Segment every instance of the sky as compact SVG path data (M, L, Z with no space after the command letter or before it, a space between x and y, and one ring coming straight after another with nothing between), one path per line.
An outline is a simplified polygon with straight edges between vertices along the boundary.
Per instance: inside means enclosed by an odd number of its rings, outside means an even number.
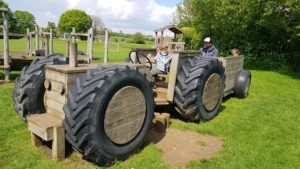
M106 27L117 32L122 31L125 33L131 33L140 32L151 35L154 34L153 30L171 23L176 8L176 4L180 3L183 0L112 0L4 0L9 6L12 11L21 10L27 11L33 14L36 18L37 24L43 27L46 27L48 22L55 22L57 26L61 14L70 9L78 9L83 10L90 15L95 15L101 17Z

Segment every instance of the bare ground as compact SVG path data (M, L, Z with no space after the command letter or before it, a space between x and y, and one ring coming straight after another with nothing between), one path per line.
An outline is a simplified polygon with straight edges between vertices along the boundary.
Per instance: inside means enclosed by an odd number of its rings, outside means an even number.
M178 129L170 128L165 131L167 132L160 133L152 129L149 133L147 137L147 143L154 143L158 148L162 150L164 159L172 168L180 167L184 167L189 162L195 160L208 159L212 157L223 148L223 141L219 138L214 136L198 134L199 133L193 132L180 130Z

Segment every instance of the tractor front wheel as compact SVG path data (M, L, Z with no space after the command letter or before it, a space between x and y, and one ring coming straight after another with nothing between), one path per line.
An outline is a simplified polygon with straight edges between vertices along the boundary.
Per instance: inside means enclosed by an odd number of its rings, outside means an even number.
M142 145L147 132L150 128L154 110L154 101L151 87L145 76L139 72L128 67L121 66L102 67L87 72L86 76L77 79L76 85L69 93L67 104L64 106L65 118L63 124L66 131L66 138L74 148L83 154L85 158L100 165L109 165L116 160L123 160L127 158L133 153L137 151Z

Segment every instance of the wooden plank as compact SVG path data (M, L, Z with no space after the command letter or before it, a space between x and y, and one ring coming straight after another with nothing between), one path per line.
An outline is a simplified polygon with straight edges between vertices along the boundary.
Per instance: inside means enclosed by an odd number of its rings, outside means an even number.
M65 157L65 131L63 127L54 127L53 134L52 152L52 158L55 160L63 160Z
M50 80L52 82L53 80L58 82L65 83L66 79L65 81L65 74L60 72L55 71L55 70L53 71L49 69L47 68L49 67L46 67L45 78Z
M172 59L172 61L170 67L170 71L169 80L167 96L167 100L171 102L173 102L176 82L177 72L179 59L179 55L178 53L174 53Z
M56 110L55 110L50 107L45 108L47 109L47 113L52 116L58 119L63 120L65 118L65 114Z
M50 107L54 110L59 112L64 113L63 108L64 104L60 103L55 100L49 99L48 98L45 102L45 104L48 106L46 107Z
M61 95L58 91L56 91L53 89L49 91L47 89L46 92L46 98L57 101L58 102L62 104L65 104L66 103L66 99L65 95Z
M62 120L60 120L47 113L43 114L38 114L32 115L27 118L28 123L28 127L30 131L41 138L46 141L49 141L53 139L53 127L58 127L62 126Z

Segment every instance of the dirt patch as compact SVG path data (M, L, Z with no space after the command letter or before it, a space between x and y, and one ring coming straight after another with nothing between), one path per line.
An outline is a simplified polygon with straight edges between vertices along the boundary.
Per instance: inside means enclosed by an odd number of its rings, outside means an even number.
M205 159L209 159L223 148L223 143L221 139L217 137L208 135L202 135L195 132L185 131L177 129L169 128L166 132L162 133L158 133L153 128L149 133L147 137L147 143L154 143L158 148L162 150L164 159L172 168L183 166L185 166L189 161Z

